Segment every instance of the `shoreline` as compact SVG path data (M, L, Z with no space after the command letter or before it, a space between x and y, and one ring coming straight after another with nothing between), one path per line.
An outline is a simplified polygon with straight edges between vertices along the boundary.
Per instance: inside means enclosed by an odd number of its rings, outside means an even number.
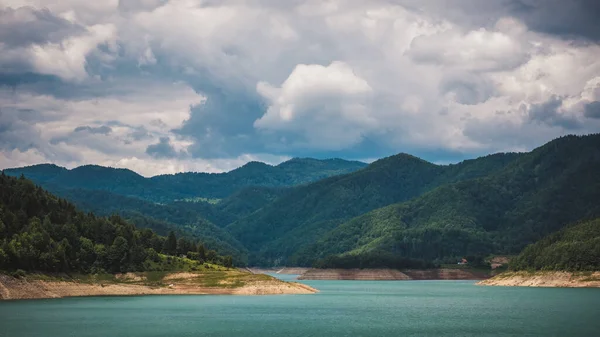
M285 282L269 276L257 278L252 275L238 275L215 282L206 279L208 274L179 272L165 275L165 284L149 284L138 275L133 273L121 274L127 276L117 281L97 281L89 282L73 279L69 280L39 279L34 277L16 278L6 275L0 274L0 300L41 299L72 297L111 296L177 295L269 295L292 294L311 294L319 292L310 286L294 282Z
M519 287L544 287L548 288L552 287L571 288L600 288L600 271L592 272L575 272L553 271L537 271L533 272L525 271L518 271L514 272L505 272L489 279L478 282L476 285L483 286L496 286Z
M298 277L299 280L483 280L491 277L490 274L480 270L460 269L445 268L418 270L414 269L406 269L400 270L379 268L381 269L309 269Z

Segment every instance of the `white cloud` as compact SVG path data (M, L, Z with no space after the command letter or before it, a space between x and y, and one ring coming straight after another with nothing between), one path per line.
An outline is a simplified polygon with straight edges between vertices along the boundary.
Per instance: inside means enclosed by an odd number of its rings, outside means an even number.
M39 110L44 118L31 123L28 130L36 132L36 154L53 161L66 153L72 162L90 161L127 165L165 172L213 163L199 159L157 160L144 154L147 146L166 136L180 153L198 139L263 144L254 151L258 154L270 149L277 155L334 151L343 155L365 139L374 140L388 151L443 151L469 154L503 150L526 149L573 130L547 123L533 122L527 112L556 96L562 101L557 115L544 121L583 120L585 105L600 98L600 47L593 43L576 43L564 37L531 31L528 20L500 2L464 1L419 1L353 0L307 1L178 0L86 1L4 0L0 6L15 8L24 5L43 8L83 29L51 41L12 48L0 43L0 70L19 68L80 83L84 89L113 88L101 95L60 95L5 89L0 90L0 103L5 111ZM214 97L228 102L213 105L232 118L205 116L197 126L197 139L172 133L192 118L189 108L213 97L195 90L212 90L221 94ZM113 121L111 134L78 134L76 138L68 138L73 129L84 124L95 128ZM600 127L598 120L572 124L578 133L597 131ZM252 153L226 155L233 146L217 146L224 160L245 160ZM230 96L240 92L259 103L244 105L246 96L238 102ZM265 103L265 109L249 117L249 108ZM36 158L28 147L20 147L24 157ZM24 137L12 132L13 143ZM22 158L10 148L10 158ZM234 128L229 134L218 128ZM101 64L91 68L90 60ZM356 155L369 158L369 152Z
M444 66L448 68L456 68L468 71L496 71L508 69L513 69L527 61L529 48L527 41L521 41L518 36L512 36L499 31L489 31L484 28L469 31L465 33L459 28L444 31L438 34L418 37L413 40L409 53L410 57L417 62L421 62Z
M68 99L5 88L0 90L0 125L12 130L0 136L0 147L8 153L15 147L29 153L31 149L36 149L35 153L45 156L46 160L69 166L71 163L117 162L122 158L150 159L145 153L146 147L161 137L170 135L172 129L180 125L189 117L190 107L202 103L204 98L182 83L131 82L115 84L113 88L108 87L104 95L90 98ZM4 154L15 161L31 164L27 158L39 162L39 156L20 156L14 153ZM110 132L75 132L80 128L110 128ZM177 150L182 150L190 143L184 139L177 139L173 142Z
M257 128L268 131L284 131L301 135L302 139L297 142L292 142L291 146L304 146L331 149L339 149L358 143L361 139L363 132L373 129L377 126L375 120L369 116L369 102L372 89L366 81L355 74L351 68L345 62L334 62L325 67L320 65L298 65L278 89L264 82L258 82L257 91L271 103L264 116L254 123Z
M42 74L56 75L66 80L72 80L81 81L87 77L86 67L86 58L90 52L94 50L100 44L108 42L113 38L116 32L114 26L110 24L104 25L95 25L88 28L87 35L71 37L58 43L40 45L36 44L29 47L28 52L32 60L33 66L36 71Z

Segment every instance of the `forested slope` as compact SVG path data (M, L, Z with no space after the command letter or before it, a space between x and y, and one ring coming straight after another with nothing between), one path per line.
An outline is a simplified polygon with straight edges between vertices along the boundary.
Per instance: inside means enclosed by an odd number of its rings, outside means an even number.
M397 202L409 200L443 184L483 176L502 169L521 155L517 154L496 154L452 165L436 165L407 154L400 154L376 161L364 169L353 173L329 178L310 184L294 188L263 208L228 226L227 229L251 251L260 251L258 263L271 263L278 259L285 258L301 247L316 241L329 230L349 219L374 209Z
M162 235L166 235L171 231L175 231L178 235L192 238L203 243L225 255L231 255L237 265L245 265L247 261L247 252L244 246L240 243L229 233L204 217L209 212L222 214L211 205L204 203L196 203L178 202L164 205L158 204L135 198L127 197L104 191L95 191L76 189L58 189L57 194L66 199L71 201L80 209L103 216L117 214L141 228L149 228ZM235 217L234 213L226 213L230 217Z
M295 254L293 260L301 265L332 254L361 254L377 252L386 252L405 257L420 258L428 260L451 260L464 255L498 253L517 253L525 246L572 222L600 215L600 136L594 135L585 137L569 136L555 140L521 157L500 171L485 177L441 186L411 201L391 205L368 213L346 222L325 235L315 244L307 247Z
M133 173L97 167L84 168L105 177L86 184L98 190L61 187L54 185L65 172L83 172L49 165L24 168L32 177L54 188L59 195L75 202L81 209L105 215L119 214L139 226L153 229L163 235L174 229L178 235L194 238L225 254L232 254L237 264L272 265L353 264L379 266L383 263L425 265L431 263L455 262L457 258L465 256L481 257L490 254L517 254L526 246L576 221L600 216L600 134L584 136L566 136L552 141L528 153L499 153L451 165L436 165L407 154L400 154L379 160L354 172L332 176L304 185L305 180L344 172L350 166L352 171L363 164L338 160L326 161L307 159L294 159L274 167L259 163L251 163L237 170L217 176L226 182L220 193L227 190L228 195L218 200L199 201L201 195L215 195L218 185L200 183L196 186L193 179L210 175L194 173L147 179ZM144 184L156 184L186 196L207 187L208 194L195 194L194 201L174 200L158 202L118 193L114 190L102 190L98 185L122 178L123 186L135 185L139 196L162 191ZM74 187L84 183L77 178L70 182ZM284 187L282 181L299 185ZM264 186L254 186L258 179ZM232 186L243 186L234 191Z
M510 270L542 270L565 271L596 271L600 270L600 219L594 219L573 224L547 236L533 244L528 246L515 258L510 262Z
M62 189L102 190L125 196L135 197L144 200L163 203L189 199L196 200L200 198L209 199L223 199L243 188L252 186L281 187L293 186L315 181L332 176L356 171L366 166L366 163L336 159L321 160L306 158L295 158L275 166L257 162L251 162L241 167L226 173L183 173L145 178L130 170L111 168L94 165L81 166L70 170L50 164L37 165L20 168L8 169L4 171L7 175L16 176L24 175L38 184L50 190Z
M74 205L47 192L26 179L10 177L0 174L0 269L57 272L109 272L138 271L165 267L164 263L178 258L166 259L158 253L170 255L189 254L199 260L209 259L215 263L231 263L231 258L221 258L213 251L209 254L194 242L183 238L177 239L174 233L170 233L168 238L156 235L151 229L139 230L133 225L118 216L98 217L90 213L84 213L77 210Z

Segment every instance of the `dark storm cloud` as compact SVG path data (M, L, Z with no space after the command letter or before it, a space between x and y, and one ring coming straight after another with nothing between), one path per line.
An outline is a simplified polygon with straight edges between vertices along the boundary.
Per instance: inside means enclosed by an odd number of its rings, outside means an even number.
M87 132L93 134L100 134L107 135L111 133L113 129L108 126L104 125L98 127L84 126L75 127L74 132Z
M584 116L588 118L599 119L600 119L600 101L595 101L585 105L584 110Z
M226 87L222 88L205 88L201 92L208 97L206 102L199 106L192 108L190 117L176 133L194 138L195 142L189 149L190 154L195 157L212 158L227 156L235 156L249 152L260 152L264 149L263 144L253 125L254 122L264 114L266 107L256 94L237 88Z
M64 81L58 77L53 75L44 75L31 72L24 68L18 68L5 69L9 72L3 72L4 69L0 68L0 88L5 87L16 93L24 93L49 95L59 99L93 99L99 97L106 96L113 88L112 83L100 83L86 82L72 83Z
M397 2L413 10L430 14L437 17L450 20L464 26L493 28L496 22L501 18L511 16L517 18L527 25L530 30L563 37L568 39L573 38L600 41L600 1L596 0L495 0L491 1L475 0L397 0Z
M174 148L170 142L169 137L160 137L159 143L150 145L146 148L146 153L156 158L174 158L178 156L178 152Z
M510 7L508 7L513 15L520 19L532 30L549 34L561 36L568 38L573 37L580 37L596 41L600 40L600 1L595 0L514 0Z
M47 9L42 9L38 10L30 7L21 7L16 9L8 8L4 9L0 9L0 42L9 47L19 47L34 44L54 43L62 41L66 37L82 32L83 28L53 14Z
M532 104L529 108L528 113L530 121L543 123L552 126L556 126L571 130L580 129L582 126L580 121L571 116L566 115L558 111L562 105L562 98L553 95L548 101L540 104Z

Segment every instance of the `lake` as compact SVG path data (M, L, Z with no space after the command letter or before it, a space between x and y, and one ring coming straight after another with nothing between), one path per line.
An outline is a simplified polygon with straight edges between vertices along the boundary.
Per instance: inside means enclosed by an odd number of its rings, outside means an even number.
M473 281L302 281L322 291L315 295L245 296L212 295L186 296L96 297L0 302L0 337L62 336L90 337L95 336L158 336L162 337L233 336L243 337L266 336L324 336L328 337L347 336L600 336L600 289L522 288L475 286Z

